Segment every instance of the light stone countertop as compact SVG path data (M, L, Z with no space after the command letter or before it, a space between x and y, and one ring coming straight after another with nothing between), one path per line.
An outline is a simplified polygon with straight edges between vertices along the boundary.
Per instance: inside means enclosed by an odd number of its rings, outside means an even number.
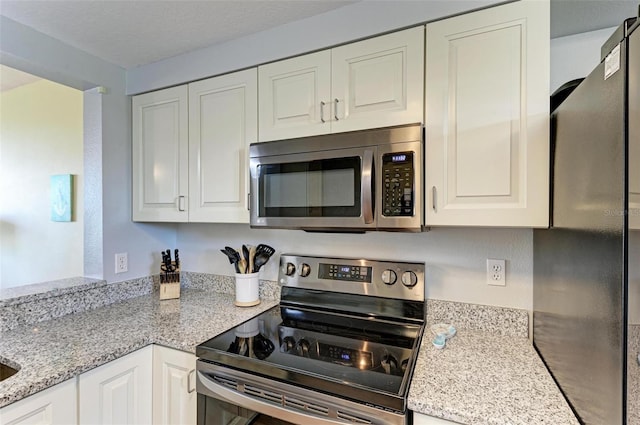
M431 345L432 335L427 326L407 400L409 409L428 415L468 424L578 424L528 339L523 336L523 313L483 306L429 300L427 311L436 322L446 320L452 315L458 318L458 334L447 343L446 349L438 350ZM0 361L22 368L17 374L0 383L0 407L11 403L151 344L157 344L193 353L197 345L278 304L276 299L263 299L260 305L248 308L234 307L234 295L192 288L182 290L181 299L159 301L157 292L133 298L98 308L15 328L0 333ZM506 322L513 323L504 329L494 324Z
M183 290L179 299L159 301L158 292L80 313L71 314L28 326L23 326L0 333L0 361L13 367L20 366L19 372L0 383L0 408L11 403L151 344L157 344L193 353L197 345L278 304L277 300L264 300L256 307L242 308L234 306L234 295L192 289Z
M502 336L482 331L459 329L454 337L448 340L444 349L436 349L432 344L433 336L428 326L425 330L408 397L408 409L427 415L463 424L520 425L540 424L559 425L575 425L579 423L528 338L513 336Z

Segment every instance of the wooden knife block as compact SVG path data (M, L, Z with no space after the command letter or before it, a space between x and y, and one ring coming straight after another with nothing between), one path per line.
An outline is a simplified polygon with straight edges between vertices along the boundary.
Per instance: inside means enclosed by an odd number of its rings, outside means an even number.
M175 299L180 298L180 271L177 267L176 271L168 273L161 271L160 276L160 300Z

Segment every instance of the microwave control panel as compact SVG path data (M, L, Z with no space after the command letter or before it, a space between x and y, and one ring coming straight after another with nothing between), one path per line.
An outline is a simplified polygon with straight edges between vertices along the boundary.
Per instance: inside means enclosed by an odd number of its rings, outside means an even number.
M414 177L413 152L404 152L400 153L388 153L383 155L382 160L382 212L384 216L412 216L414 213Z

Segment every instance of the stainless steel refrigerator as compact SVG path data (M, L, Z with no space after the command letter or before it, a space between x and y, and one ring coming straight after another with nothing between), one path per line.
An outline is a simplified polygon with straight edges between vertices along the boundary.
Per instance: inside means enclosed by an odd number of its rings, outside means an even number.
M581 422L585 424L610 425L640 425L640 241L640 110L640 18L626 21L601 48L602 61L571 93L552 114L552 211L550 229L534 230L533 336L534 345Z

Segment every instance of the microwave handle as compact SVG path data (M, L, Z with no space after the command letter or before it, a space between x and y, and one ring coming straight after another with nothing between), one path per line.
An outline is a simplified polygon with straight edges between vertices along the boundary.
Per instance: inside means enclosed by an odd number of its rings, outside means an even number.
M373 213L373 189L372 185L373 171L373 151L369 150L365 150L363 159L362 176L362 209L364 221L365 224L372 224L374 220Z

